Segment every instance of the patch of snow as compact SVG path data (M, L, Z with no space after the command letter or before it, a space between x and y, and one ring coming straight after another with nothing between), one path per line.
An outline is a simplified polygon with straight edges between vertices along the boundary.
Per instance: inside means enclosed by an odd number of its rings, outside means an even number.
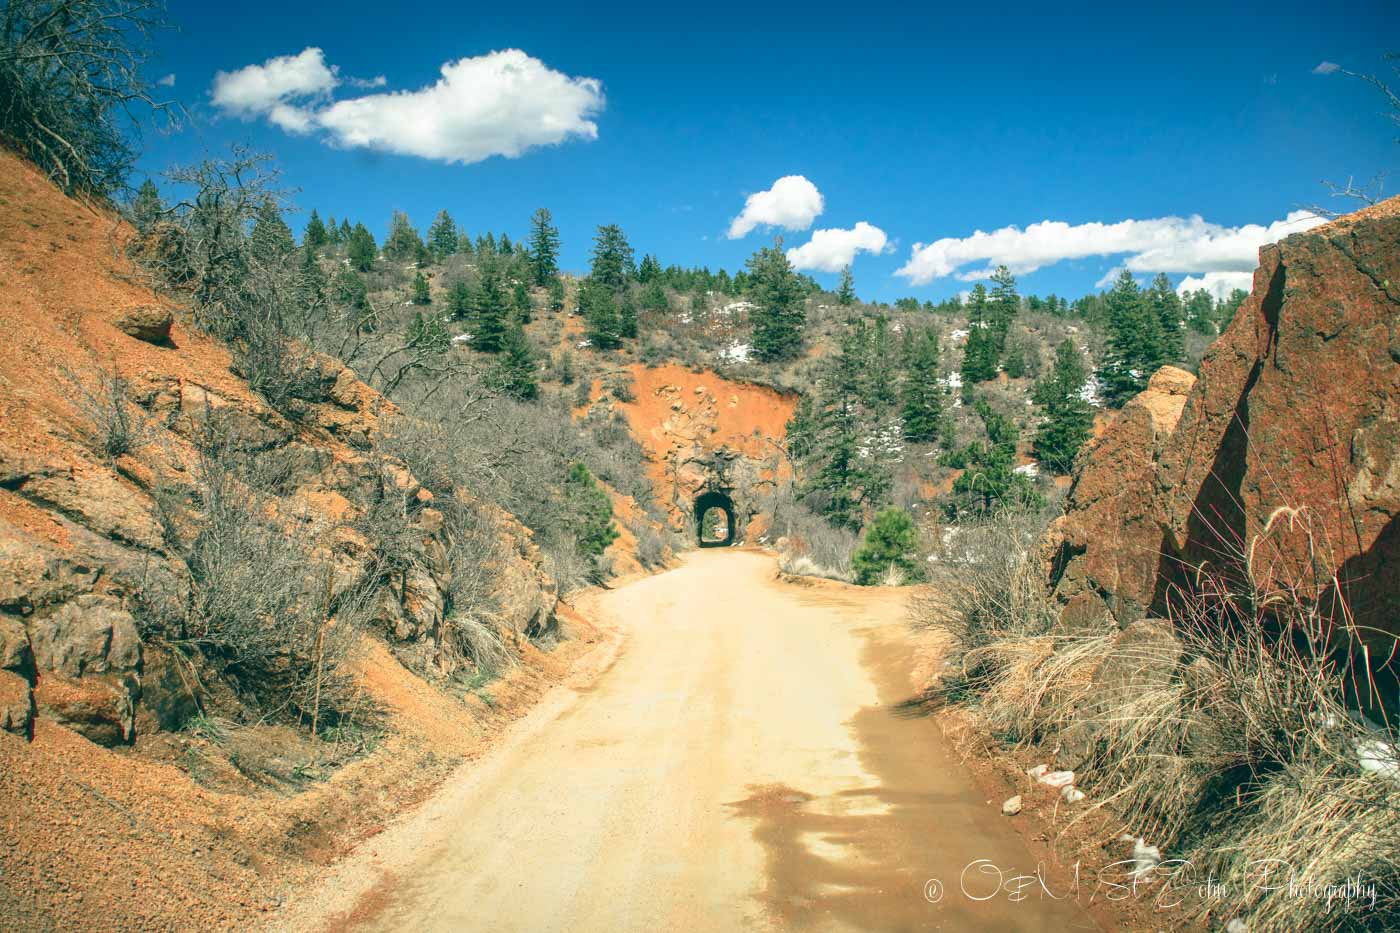
M1400 752L1395 745L1383 738L1372 738L1356 742L1355 749L1360 767L1367 772L1374 773L1400 784Z
M452 337L450 341L454 344L461 344L469 342L472 338L472 334L460 334Z
M749 362L753 347L749 344L744 344L736 342L728 347L720 350L719 353L720 358L728 362Z
M585 339L576 344L578 349L585 349L591 346L591 340Z
M1038 476L1040 472L1039 464L1035 461L1015 467L1013 472L1022 475L1033 478Z
M1044 784L1051 787L1060 788L1073 784L1075 775L1073 771L1048 771L1038 776L1037 780Z
M956 329L951 332L950 337L955 344L965 341L969 334L969 331L965 329Z

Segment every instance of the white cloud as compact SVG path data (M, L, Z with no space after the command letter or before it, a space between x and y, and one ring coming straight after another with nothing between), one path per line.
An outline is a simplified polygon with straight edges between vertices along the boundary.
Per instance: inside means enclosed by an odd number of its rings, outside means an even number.
M886 249L888 239L884 231L862 220L849 230L836 228L814 231L810 240L802 246L787 250L787 257L794 267L801 270L816 270L828 272L837 272L852 262L857 252L881 253Z
M918 286L950 275L967 282L987 277L994 265L1005 264L1016 274L1026 274L1065 260L1109 256L1127 256L1122 266L1134 272L1204 273L1209 272L1248 272L1256 266L1259 246L1324 223L1324 219L1305 211L1294 211L1283 220L1265 226L1252 224L1232 228L1210 223L1199 216L1130 220L1109 224L1094 222L1075 225L1045 220L1022 228L1010 226L989 232L977 231L967 238L944 238L929 244L915 244L909 261L896 272ZM975 269L964 268L973 263L980 263Z
M791 230L806 230L824 209L824 199L817 187L802 175L789 175L778 179L768 190L749 195L741 212L731 223L728 232L729 239L739 239L761 225L782 227Z
M461 164L474 163L496 155L514 158L532 147L557 144L571 138L596 139L598 126L591 118L605 106L601 85L597 79L569 77L519 50L511 49L445 63L435 84L415 90L363 95L332 101L331 94L337 87L376 88L387 83L381 75L370 79L340 78L334 66L326 66L321 49L309 48L295 56L285 56L216 76L212 95L215 106L244 119L262 116L286 131L299 134L322 130L328 141L341 146L367 148Z
M1201 276L1186 276L1176 288L1179 294L1204 289L1219 299L1227 298L1235 288L1249 292L1252 288L1253 272L1208 272Z
M1313 74L1324 75L1331 74L1341 69L1338 64L1324 60L1317 65L1312 71Z
M601 83L595 78L575 78L554 70L519 50L512 49L446 63L441 70L442 76L434 85L415 91L370 95L336 102L318 115L318 122L340 145L364 147L467 165L495 155L514 157L535 146L558 144L570 138L596 139L598 126L589 118L604 108Z
M243 119L266 117L281 128L298 133L306 132L310 127L312 113L305 107L314 100L326 98L339 82L334 68L326 66L322 49L309 46L297 55L275 57L259 65L249 65L232 72L219 71L215 77L211 93L213 105Z
M156 82L157 86L168 87L173 87L176 82L176 76L173 72L165 75Z

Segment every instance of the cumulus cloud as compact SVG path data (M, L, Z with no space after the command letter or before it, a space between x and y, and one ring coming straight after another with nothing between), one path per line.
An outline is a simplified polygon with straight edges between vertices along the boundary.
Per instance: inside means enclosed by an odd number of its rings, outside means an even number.
M1224 299L1237 288L1247 292L1252 288L1253 272L1231 272L1208 272L1200 276L1186 276L1177 287L1177 292L1183 294L1203 289L1209 292L1218 299Z
M176 76L173 72L160 78L156 83L158 86L167 87L173 87L176 82Z
M1340 66L1336 63L1324 60L1312 69L1312 74L1326 75L1334 73L1340 70Z
M749 195L740 214L733 219L728 231L729 239L740 239L759 226L776 226L791 230L806 230L824 209L824 199L817 187L802 175L790 175L778 179L768 190Z
M286 131L300 134L321 131L329 143L351 148L365 148L462 164L474 163L496 155L515 157L533 147L560 143L572 138L595 139L598 125L591 118L604 108L604 96L598 79L564 75L516 48L445 63L436 83L416 90L369 94L331 100L336 87L377 88L387 83L381 75L372 79L340 78L335 67L326 65L321 49L309 48L295 56L285 56L216 76L212 95L215 106L243 119L262 117Z
M301 133L310 129L313 115L307 106L317 100L324 100L339 83L335 69L326 65L323 50L309 46L297 55L273 57L260 65L249 65L232 72L219 71L215 77L211 94L213 104L227 113L245 119L264 117L285 130Z
M802 246L787 250L787 257L794 267L800 270L816 270L828 272L836 272L851 264L857 252L881 253L886 249L888 239L884 231L862 220L850 229L823 229L814 231L810 240Z
M1227 227L1205 221L1201 216L1129 220L1108 224L1096 222L1073 225L1057 221L1042 221L1023 228L1008 226L991 232L975 231L970 237L941 239L929 244L915 244L908 262L896 272L917 286L951 275L966 282L988 277L993 266L1004 264L1017 274L1026 274L1061 261L1094 257L1127 256L1121 266L1135 272L1199 273L1218 272L1248 272L1256 266L1259 246L1324 223L1324 219L1305 211L1293 211L1283 220L1268 224ZM977 268L964 268L978 262Z

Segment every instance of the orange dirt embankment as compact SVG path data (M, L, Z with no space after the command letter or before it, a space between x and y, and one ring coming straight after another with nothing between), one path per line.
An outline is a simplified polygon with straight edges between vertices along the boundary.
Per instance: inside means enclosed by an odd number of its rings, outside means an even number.
M0 927L139 929L246 928L310 876L433 790L459 763L473 759L570 671L608 647L613 635L561 604L558 617L569 638L548 653L519 637L520 663L500 679L459 696L429 684L402 665L382 640L365 636L354 674L367 702L384 710L372 747L321 782L311 777L334 751L283 725L223 722L216 702L202 727L166 732L144 717L144 705L159 691L175 694L152 667L165 653L152 644L127 673L138 705L136 724L109 747L91 741L53 716L55 706L80 721L86 695L115 696L102 672L67 683L29 652L29 633L78 596L106 600L108 616L119 614L117 571L175 561L163 544L152 498L161 484L183 482L194 464L191 423L213 407L230 412L244 429L317 454L328 477L343 469L349 477L340 487L312 478L296 494L325 516L345 511L344 491L366 467L379 414L393 407L348 374L296 424L273 412L232 370L226 348L183 323L123 254L131 231L108 213L68 199L30 164L0 150L0 397L0 669L0 823ZM142 434L129 452L109 461L95 448L93 420L78 384L93 392L100 372L129 384ZM108 643L78 646L106 665ZM171 327L152 338L153 319Z
M646 452L646 469L658 499L671 514L673 528L685 527L689 499L710 479L704 465L711 454L722 453L736 456L754 466L751 481L770 484L790 477L790 465L781 451L787 425L798 398L766 386L732 381L708 371L695 372L675 363L656 366L632 364L625 369L631 378L632 401L611 401L612 408L622 414ZM594 405L603 400L602 380L593 385Z

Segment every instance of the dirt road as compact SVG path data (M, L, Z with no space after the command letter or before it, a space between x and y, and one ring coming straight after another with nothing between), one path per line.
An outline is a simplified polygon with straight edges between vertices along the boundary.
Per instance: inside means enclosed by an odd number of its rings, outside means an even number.
M712 550L690 554L679 568L600 595L591 609L611 616L626 638L616 663L585 687L561 690L494 752L417 813L342 864L294 923L310 928L527 931L888 930L1060 930L1096 928L1076 906L1035 895L1018 904L999 894L989 869L964 869L982 859L1008 877L1037 868L999 808L977 791L963 767L947 753L935 723L898 707L913 694L902 592L779 582L771 557L750 551Z

